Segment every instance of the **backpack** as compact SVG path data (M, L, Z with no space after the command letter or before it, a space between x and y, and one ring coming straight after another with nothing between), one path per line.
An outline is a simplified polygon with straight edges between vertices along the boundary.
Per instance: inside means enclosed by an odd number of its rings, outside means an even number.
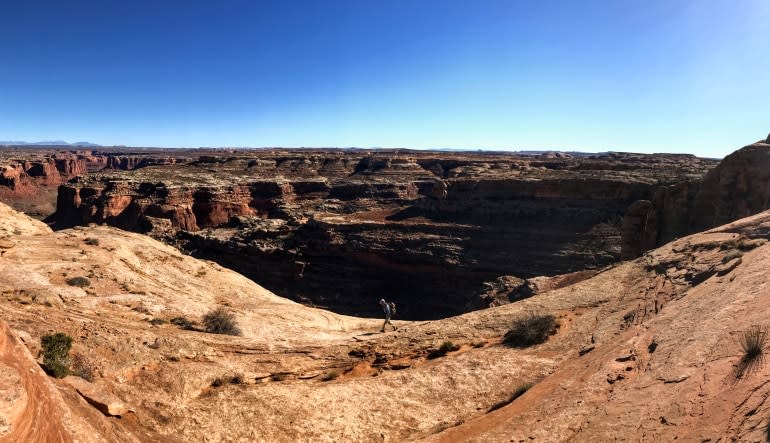
M392 317L393 316L395 316L397 311L395 302L389 302L389 305Z

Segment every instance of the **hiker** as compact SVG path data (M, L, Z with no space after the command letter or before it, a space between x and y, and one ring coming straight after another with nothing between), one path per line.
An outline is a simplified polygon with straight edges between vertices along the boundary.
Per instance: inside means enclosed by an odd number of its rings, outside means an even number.
M392 308L391 303L386 302L384 299L380 299L379 303L383 310L385 316L385 320L382 327L381 332L385 332L386 325L390 324L394 330L398 329L390 320L393 313L393 309Z

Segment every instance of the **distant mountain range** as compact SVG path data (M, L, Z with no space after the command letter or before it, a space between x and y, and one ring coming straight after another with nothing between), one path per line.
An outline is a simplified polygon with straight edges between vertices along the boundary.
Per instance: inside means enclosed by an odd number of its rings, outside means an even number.
M101 145L83 141L82 142L69 143L65 141L57 140L55 141L29 142L21 141L0 141L0 145L11 146L68 146L91 147L97 147L101 146Z

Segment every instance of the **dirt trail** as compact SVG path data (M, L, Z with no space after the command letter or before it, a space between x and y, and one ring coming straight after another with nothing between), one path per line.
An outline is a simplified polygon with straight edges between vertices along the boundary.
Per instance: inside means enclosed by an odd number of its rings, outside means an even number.
M21 378L21 382L27 395L26 403L17 420L12 423L12 429L10 433L0 438L0 442L69 442L73 441L70 434L62 422L65 411L59 406L63 403L58 393L48 380L46 376L36 363L27 349L10 330L4 321L0 321L0 362L16 370Z

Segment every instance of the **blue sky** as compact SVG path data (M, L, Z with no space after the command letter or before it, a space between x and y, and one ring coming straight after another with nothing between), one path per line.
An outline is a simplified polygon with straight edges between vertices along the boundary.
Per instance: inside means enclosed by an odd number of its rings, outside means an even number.
M141 146L314 146L455 147L507 149L574 149L587 151L688 152L717 157L766 136L770 129L770 2L763 0L728 0L498 1L493 0L281 1L16 1L0 0L0 140L65 140Z

